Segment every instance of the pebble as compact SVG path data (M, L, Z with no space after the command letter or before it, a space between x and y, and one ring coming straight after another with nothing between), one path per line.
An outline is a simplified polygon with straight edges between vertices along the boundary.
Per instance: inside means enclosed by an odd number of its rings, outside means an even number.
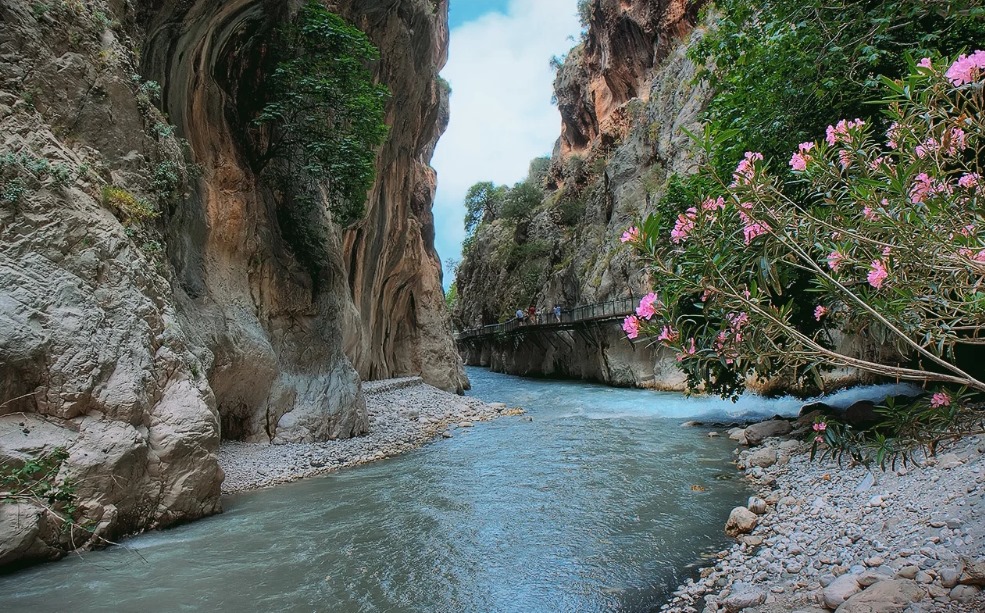
M501 417L510 412L503 403L487 404L475 398L458 396L438 389L417 380L394 379L363 383L369 421L369 431L366 435L348 439L308 443L266 444L223 441L219 450L219 461L225 475L221 490L226 494L267 487L330 471L391 457L418 447L438 437L452 439L451 427L471 428L478 423Z
M724 602L740 588L757 587L767 595L764 603L756 606L755 611L799 611L821 613L820 606L858 612L883 603L877 599L899 588L919 601L871 610L911 613L968 613L985 611L985 595L976 583L985 587L985 526L981 483L985 483L985 437L949 442L950 449L935 459L917 454L907 466L888 471L819 460L811 462L801 441L768 439L759 447L737 453L737 464L757 493L745 505L758 520L750 533L739 536L730 551L718 552L714 565L701 570L701 581L682 586L660 611L670 613L684 613L703 603L705 613L729 611ZM789 458L788 462L770 463L771 458Z

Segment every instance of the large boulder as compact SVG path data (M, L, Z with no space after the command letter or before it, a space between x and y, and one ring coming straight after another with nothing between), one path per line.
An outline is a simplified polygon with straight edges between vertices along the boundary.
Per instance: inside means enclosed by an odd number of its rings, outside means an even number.
M759 445L767 438L786 435L791 432L792 428L788 421L780 419L774 419L751 425L745 428L744 434L748 445L753 446Z
M740 506L733 509L730 514L725 526L725 531L727 535L735 537L741 534L746 534L753 531L758 523L758 519L757 515L745 507Z
M886 580L874 584L863 591L852 596L845 601L836 609L837 613L899 613L912 603L922 600L925 595L924 590L912 581L900 580Z
M826 587L823 589L822 598L824 606L830 609L835 610L850 598L861 590L860 586L855 575L849 574L845 574L838 577Z

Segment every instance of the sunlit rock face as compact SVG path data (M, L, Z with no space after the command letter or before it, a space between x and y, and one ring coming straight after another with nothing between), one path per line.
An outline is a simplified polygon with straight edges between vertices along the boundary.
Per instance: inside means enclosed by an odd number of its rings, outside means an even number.
M462 328L488 324L502 318L511 277L496 260L516 240L547 245L538 278L535 306L550 308L556 304L568 307L642 295L652 287L627 248L621 248L620 235L640 217L644 217L664 194L669 176L693 172L698 165L682 128L697 129L699 116L711 93L706 85L694 82L697 68L687 57L688 44L702 34L694 25L703 1L664 0L594 0L586 36L567 56L555 79L555 90L562 123L547 179L548 201L574 187L585 208L574 223L561 222L559 211L549 207L513 228L498 220L481 228L473 255L462 260L457 279L460 301L455 315ZM685 382L672 357L654 347L630 345L617 322L581 334L569 333L528 339L520 352L513 349L516 342L493 338L483 343L459 344L466 361L509 373L569 376L597 380L617 385L680 390Z
M0 154L22 155L70 170L68 178L24 166L4 166L0 218L0 462L7 470L60 447L69 453L58 474L75 481L80 509L75 518L107 538L219 512L222 475L215 456L221 438L275 443L348 437L365 433L368 422L359 378L417 374L445 389L461 390L467 383L450 337L450 323L443 304L430 208L436 179L427 163L447 119L447 95L435 78L446 56L447 4L428 0L361 0L328 5L366 32L382 53L373 70L394 93L386 109L391 134L378 156L377 180L369 195L366 218L349 229L333 228L324 247L325 265L315 279L296 259L277 222L277 192L258 175L251 123L262 102L274 30L298 3L254 0L219 0L60 3L47 11L26 0L0 3ZM56 557L91 540L84 532L68 530L30 497L0 507L0 566ZM151 203L158 217L136 224L125 198ZM108 185L127 197L107 198ZM20 190L17 199L7 198L10 185Z
M698 12L706 0L595 0L592 8L588 34L583 45L572 54L572 61L566 62L559 72L555 85L558 107L562 117L560 152L562 156L590 151L600 137L625 136L625 118L618 116L624 104L634 98L646 102L651 96L651 85L662 62L692 29Z

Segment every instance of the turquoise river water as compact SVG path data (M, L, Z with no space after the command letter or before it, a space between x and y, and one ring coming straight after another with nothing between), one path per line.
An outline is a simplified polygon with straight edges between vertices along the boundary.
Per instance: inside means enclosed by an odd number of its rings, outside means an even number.
M180 527L139 536L114 547L0 577L0 611L154 611L507 612L650 611L662 603L705 554L728 544L721 529L730 510L750 494L729 463L734 444L723 438L707 438L706 429L680 427L687 418L727 419L742 415L796 414L799 401L743 398L739 403L565 381L531 380L469 368L474 397L525 407L532 422L515 416L477 425L400 457L262 491L227 497L223 514Z

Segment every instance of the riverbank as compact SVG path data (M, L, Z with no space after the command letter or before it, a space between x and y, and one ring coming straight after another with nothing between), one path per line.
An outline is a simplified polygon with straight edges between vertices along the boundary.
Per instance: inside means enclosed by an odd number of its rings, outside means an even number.
M452 437L455 430L471 427L474 422L488 421L505 414L518 414L501 403L486 403L475 398L455 395L425 384L418 376L362 383L369 419L369 434L355 438L314 443L294 443L278 445L225 441L219 448L219 463L226 475L221 488L224 495L267 487L386 458L415 449L439 436Z
M737 464L760 493L746 505L733 511L727 527L737 534L736 545L718 554L718 562L701 570L699 578L682 585L661 612L715 613L719 611L762 613L789 611L816 613L837 609L838 613L985 612L985 509L985 436L963 439L915 465L884 471L809 459L809 446L794 438L769 438L759 447L739 448ZM734 438L742 440L742 431L729 431Z

